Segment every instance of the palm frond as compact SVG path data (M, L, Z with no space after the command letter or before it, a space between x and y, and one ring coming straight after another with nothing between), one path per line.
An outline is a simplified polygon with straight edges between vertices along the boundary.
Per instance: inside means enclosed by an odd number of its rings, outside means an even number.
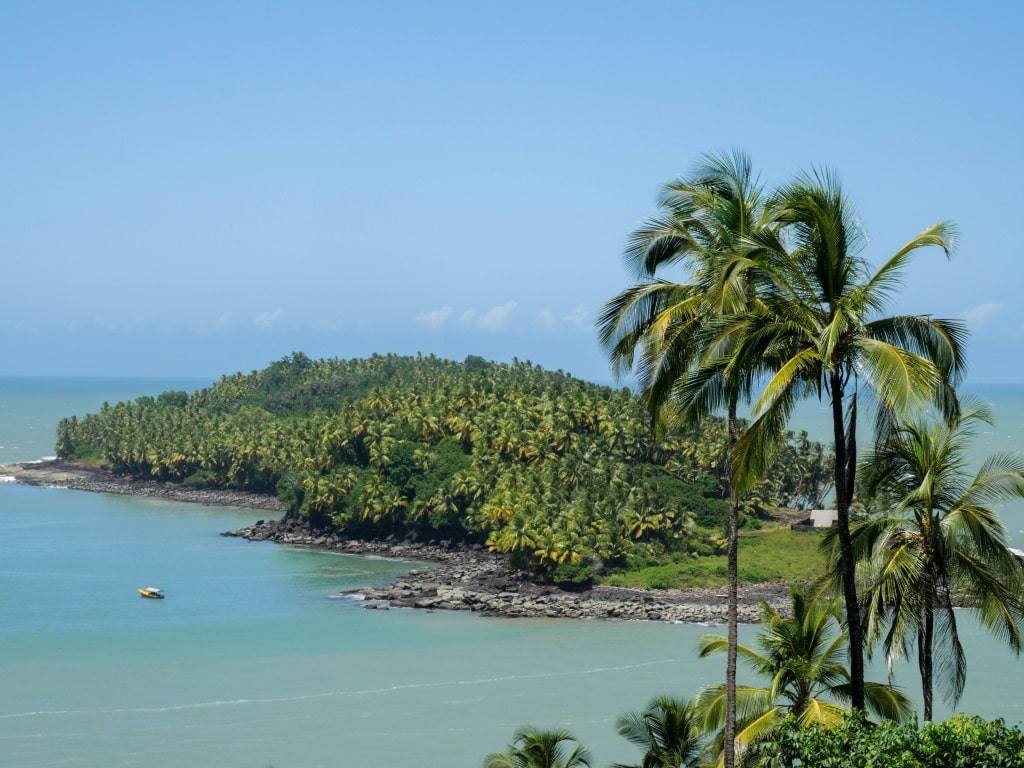
M868 379L882 404L898 413L906 412L912 406L925 404L939 384L941 379L935 366L928 360L886 342L862 336L857 343L872 374Z
M958 243L958 228L953 222L943 221L929 227L910 240L882 265L865 285L866 292L871 295L873 305L881 309L883 298L892 294L901 284L900 271L905 268L915 251L928 247L940 247L947 257L951 256Z

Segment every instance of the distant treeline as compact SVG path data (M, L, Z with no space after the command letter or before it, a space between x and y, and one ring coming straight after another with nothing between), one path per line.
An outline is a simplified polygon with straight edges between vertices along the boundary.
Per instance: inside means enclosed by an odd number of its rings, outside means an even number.
M479 541L561 581L580 578L594 561L621 562L633 552L708 551L720 545L727 514L724 424L710 420L697 432L655 439L640 401L628 390L598 386L524 362L497 364L472 355L460 363L432 357L374 356L367 359L314 361L297 352L253 373L224 376L214 385L191 394L174 391L101 408L100 413L60 422L56 448L59 457L98 460L119 474L206 487L225 487L277 493L292 514L357 535L415 534L421 537ZM828 451L802 434L790 437L767 476L748 498L745 511L750 525L780 505L804 508L820 504L829 489Z

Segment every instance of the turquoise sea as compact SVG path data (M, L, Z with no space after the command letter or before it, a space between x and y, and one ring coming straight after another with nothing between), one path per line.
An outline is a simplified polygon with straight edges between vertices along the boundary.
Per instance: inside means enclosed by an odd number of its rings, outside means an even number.
M613 733L614 718L660 692L689 693L722 676L721 660L697 660L693 645L706 626L488 618L460 613L364 610L350 600L333 597L340 589L386 580L414 564L296 550L220 537L218 533L261 516L250 511L170 503L3 483L0 494L0 766L131 766L217 768L233 766L408 768L478 766L483 753L500 748L519 724L569 727L592 748L600 764L633 758L632 748ZM104 401L203 384L196 381L33 379L0 379L0 463L50 455L54 423L64 414L95 409ZM971 669L962 709L1024 721L1024 666L964 620ZM984 390L995 406L1001 426L985 437L987 451L1017 447L1024 430L1024 387ZM163 602L140 600L134 589L150 582L168 591ZM1024 514L1006 511L1015 542L1024 542ZM812 405L799 416L814 433L824 424ZM916 681L910 669L899 669L896 676L913 695Z

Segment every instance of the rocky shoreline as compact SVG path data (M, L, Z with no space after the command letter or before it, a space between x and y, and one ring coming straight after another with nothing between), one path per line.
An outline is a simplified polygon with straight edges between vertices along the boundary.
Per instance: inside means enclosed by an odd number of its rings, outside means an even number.
M244 491L192 488L181 485L125 478L94 467L58 460L48 460L0 466L0 478L9 477L20 483L37 486L55 487L218 506L232 506L279 512L283 512L283 506L276 497Z
M532 582L526 574L510 569L507 558L486 551L483 547L436 541L361 540L310 529L299 520L266 520L223 535L337 552L433 563L434 567L412 569L403 577L390 584L346 592L369 609L414 608L433 610L468 610L491 616L593 619L619 619L722 624L726 621L726 589L649 590L602 586L574 592ZM190 488L175 484L129 479L83 464L55 460L0 466L0 477L31 485L56 487L210 505L233 506L280 513L284 509L276 497L242 491ZM781 583L742 586L739 598L739 621L753 624L759 620L761 601L769 602L782 612L788 611L787 587Z
M724 589L649 590L599 586L577 592L534 583L525 574L510 569L506 558L478 547L465 548L449 542L375 541L351 539L339 534L312 531L299 520L262 521L224 535L352 554L370 554L389 558L426 561L437 564L435 568L415 569L393 583L343 593L363 601L367 609L410 608L433 610L468 610L490 616L592 619L618 619L720 624L726 622L726 593ZM787 585L772 583L741 587L738 619L746 624L759 622L761 601L767 601L784 613L788 610Z

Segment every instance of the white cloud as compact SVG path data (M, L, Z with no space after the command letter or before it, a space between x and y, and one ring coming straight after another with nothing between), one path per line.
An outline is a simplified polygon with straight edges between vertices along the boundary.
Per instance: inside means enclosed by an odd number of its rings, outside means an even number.
M494 306L482 313L476 321L478 326L483 330L490 331L497 331L504 330L507 325L508 319L518 305L516 301L509 301L503 304Z
M417 324L433 330L439 329L445 325L452 313L452 309L449 305L432 310L419 312L416 316L415 320Z
M518 306L518 302L511 300L482 311L472 308L466 309L458 313L458 323L470 329L491 332L497 332L505 330L508 326L509 318ZM451 306L445 306L432 310L418 313L415 320L419 325L433 329L441 328L455 317L455 312Z
M540 310L538 317L541 326L546 329L553 330L559 327L589 328L589 320L590 314L585 304L578 304L567 314L559 315L549 307L545 307Z
M963 312L961 316L973 329L981 329L991 318L1002 310L1003 305L998 303L986 302L971 308Z
M275 310L261 313L255 316L252 323L258 327L269 328L277 324L283 314L283 309L277 309Z
M578 327L584 327L587 323L589 316L588 308L583 304L578 304L571 312L561 318L562 322Z

